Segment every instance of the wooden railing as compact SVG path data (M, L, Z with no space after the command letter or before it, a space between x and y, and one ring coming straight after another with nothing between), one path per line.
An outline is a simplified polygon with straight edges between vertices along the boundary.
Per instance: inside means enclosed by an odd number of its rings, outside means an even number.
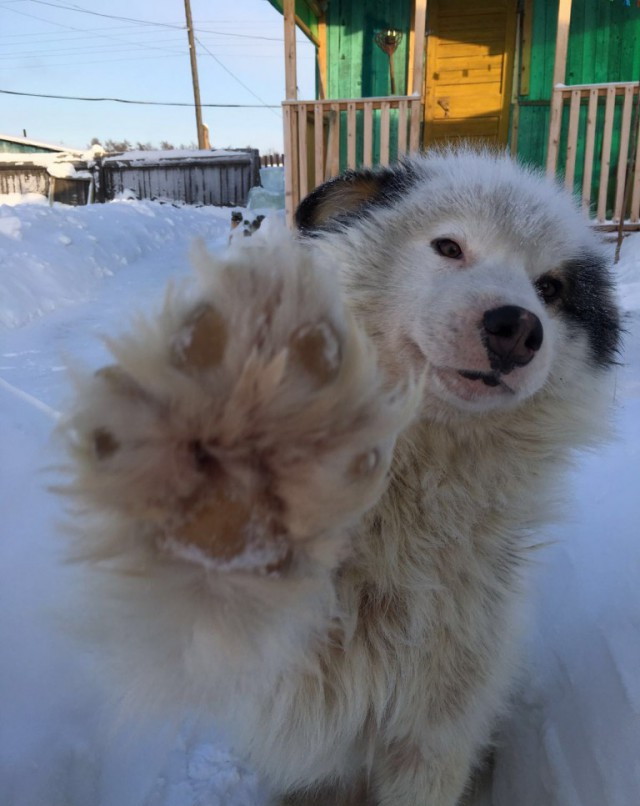
M372 98L283 102L285 150L285 193L287 220L291 224L296 206L314 188L347 168L370 167L376 164L386 165L395 158L419 148L422 100L419 96L392 96Z
M553 91L547 160L547 174L554 175L558 169L564 174L565 187L581 193L583 206L602 224L610 220L617 223L622 219L629 228L638 229L640 224L640 186L639 85L636 81L600 84L564 86L559 84Z

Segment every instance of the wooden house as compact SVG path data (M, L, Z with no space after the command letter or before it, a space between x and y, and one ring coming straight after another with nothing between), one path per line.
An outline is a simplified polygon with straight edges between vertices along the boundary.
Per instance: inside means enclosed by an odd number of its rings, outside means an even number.
M0 133L0 153L63 153L68 150L66 147L42 142L24 137L19 137Z
M624 218L627 228L640 228L640 139L638 135L640 100L640 0L311 0L269 0L284 15L286 98L283 103L287 212L290 220L298 201L317 184L349 167L385 164L406 152L453 140L469 140L506 148L522 160L559 173L601 225ZM316 99L297 98L295 29L296 24L316 46Z

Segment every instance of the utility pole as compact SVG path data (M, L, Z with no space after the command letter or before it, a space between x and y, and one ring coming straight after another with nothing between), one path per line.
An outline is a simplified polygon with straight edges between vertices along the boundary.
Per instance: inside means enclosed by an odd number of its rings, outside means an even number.
M198 145L199 149L206 149L205 141L206 142L202 119L199 85L195 45L194 39L190 0L184 0L190 55L196 118Z

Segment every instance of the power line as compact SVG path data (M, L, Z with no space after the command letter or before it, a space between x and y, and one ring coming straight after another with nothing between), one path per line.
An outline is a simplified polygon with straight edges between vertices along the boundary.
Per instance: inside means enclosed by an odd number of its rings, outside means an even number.
M17 14L42 21L55 26L76 32L84 33L84 29L60 23L44 18L11 8L6 9ZM166 51L166 49L151 45L147 45L140 42L133 43L127 40L106 34L101 34L97 33L94 37L107 39L132 46L133 45L140 47L144 49ZM44 0L29 0L32 2L41 2ZM44 3L47 5L52 5L54 4Z
M65 10L73 11L77 13L83 13L100 17L155 26L173 28L181 30L185 29L185 25L178 25L167 23L158 22L150 20L144 20L99 12L94 11L75 5L69 5L50 2L47 0L28 0L30 2Z
M9 95L53 99L68 100L90 102L111 102L138 105L168 106L179 107L194 107L194 102L170 102L126 99L110 97L91 97L71 96L52 94L46 94L23 92L0 89L0 93ZM234 104L212 103L202 103L201 106L211 108L264 108L273 109L280 108L279 105L269 105L264 102L260 104Z
M49 0L28 0L34 3L59 9L68 10L134 23L153 25L174 29L185 30L185 25L175 25L113 15L96 12L74 5L49 2ZM264 107L270 109L273 115L280 117L279 113L272 111L280 107L268 104L227 67L199 38L195 36L195 40L208 55L215 60L217 64ZM156 46L128 42L112 36L103 35L103 37L129 45L135 44L146 49L161 50L167 50ZM48 20L44 21L69 30L81 31L81 29ZM119 102L127 103L127 101L120 101L116 99L79 99L75 100L115 100ZM41 19L29 14L10 9L16 13ZM58 67L66 65L59 64L54 66ZM125 60L112 60L116 62ZM250 104L245 106L250 109ZM240 109L243 105L237 105Z
M255 98L261 102L262 106L272 109L277 107L271 107L229 69L224 64L215 54L204 45L198 37L194 37L196 41L206 53L214 59L219 66L223 69L238 83ZM271 112L278 117L281 117L277 112Z
M223 36L256 40L262 40L278 42L284 42L284 38L272 37L257 35L243 34L219 31L199 27L200 31L205 33Z

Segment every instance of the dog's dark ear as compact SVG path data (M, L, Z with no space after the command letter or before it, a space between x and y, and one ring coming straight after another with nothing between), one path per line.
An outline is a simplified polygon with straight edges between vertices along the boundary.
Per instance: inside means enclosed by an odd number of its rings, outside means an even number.
M312 233L316 230L330 230L334 224L347 223L350 218L397 195L401 187L406 187L410 172L406 165L398 165L391 169L348 171L313 190L298 206L295 217L297 227L304 233Z

